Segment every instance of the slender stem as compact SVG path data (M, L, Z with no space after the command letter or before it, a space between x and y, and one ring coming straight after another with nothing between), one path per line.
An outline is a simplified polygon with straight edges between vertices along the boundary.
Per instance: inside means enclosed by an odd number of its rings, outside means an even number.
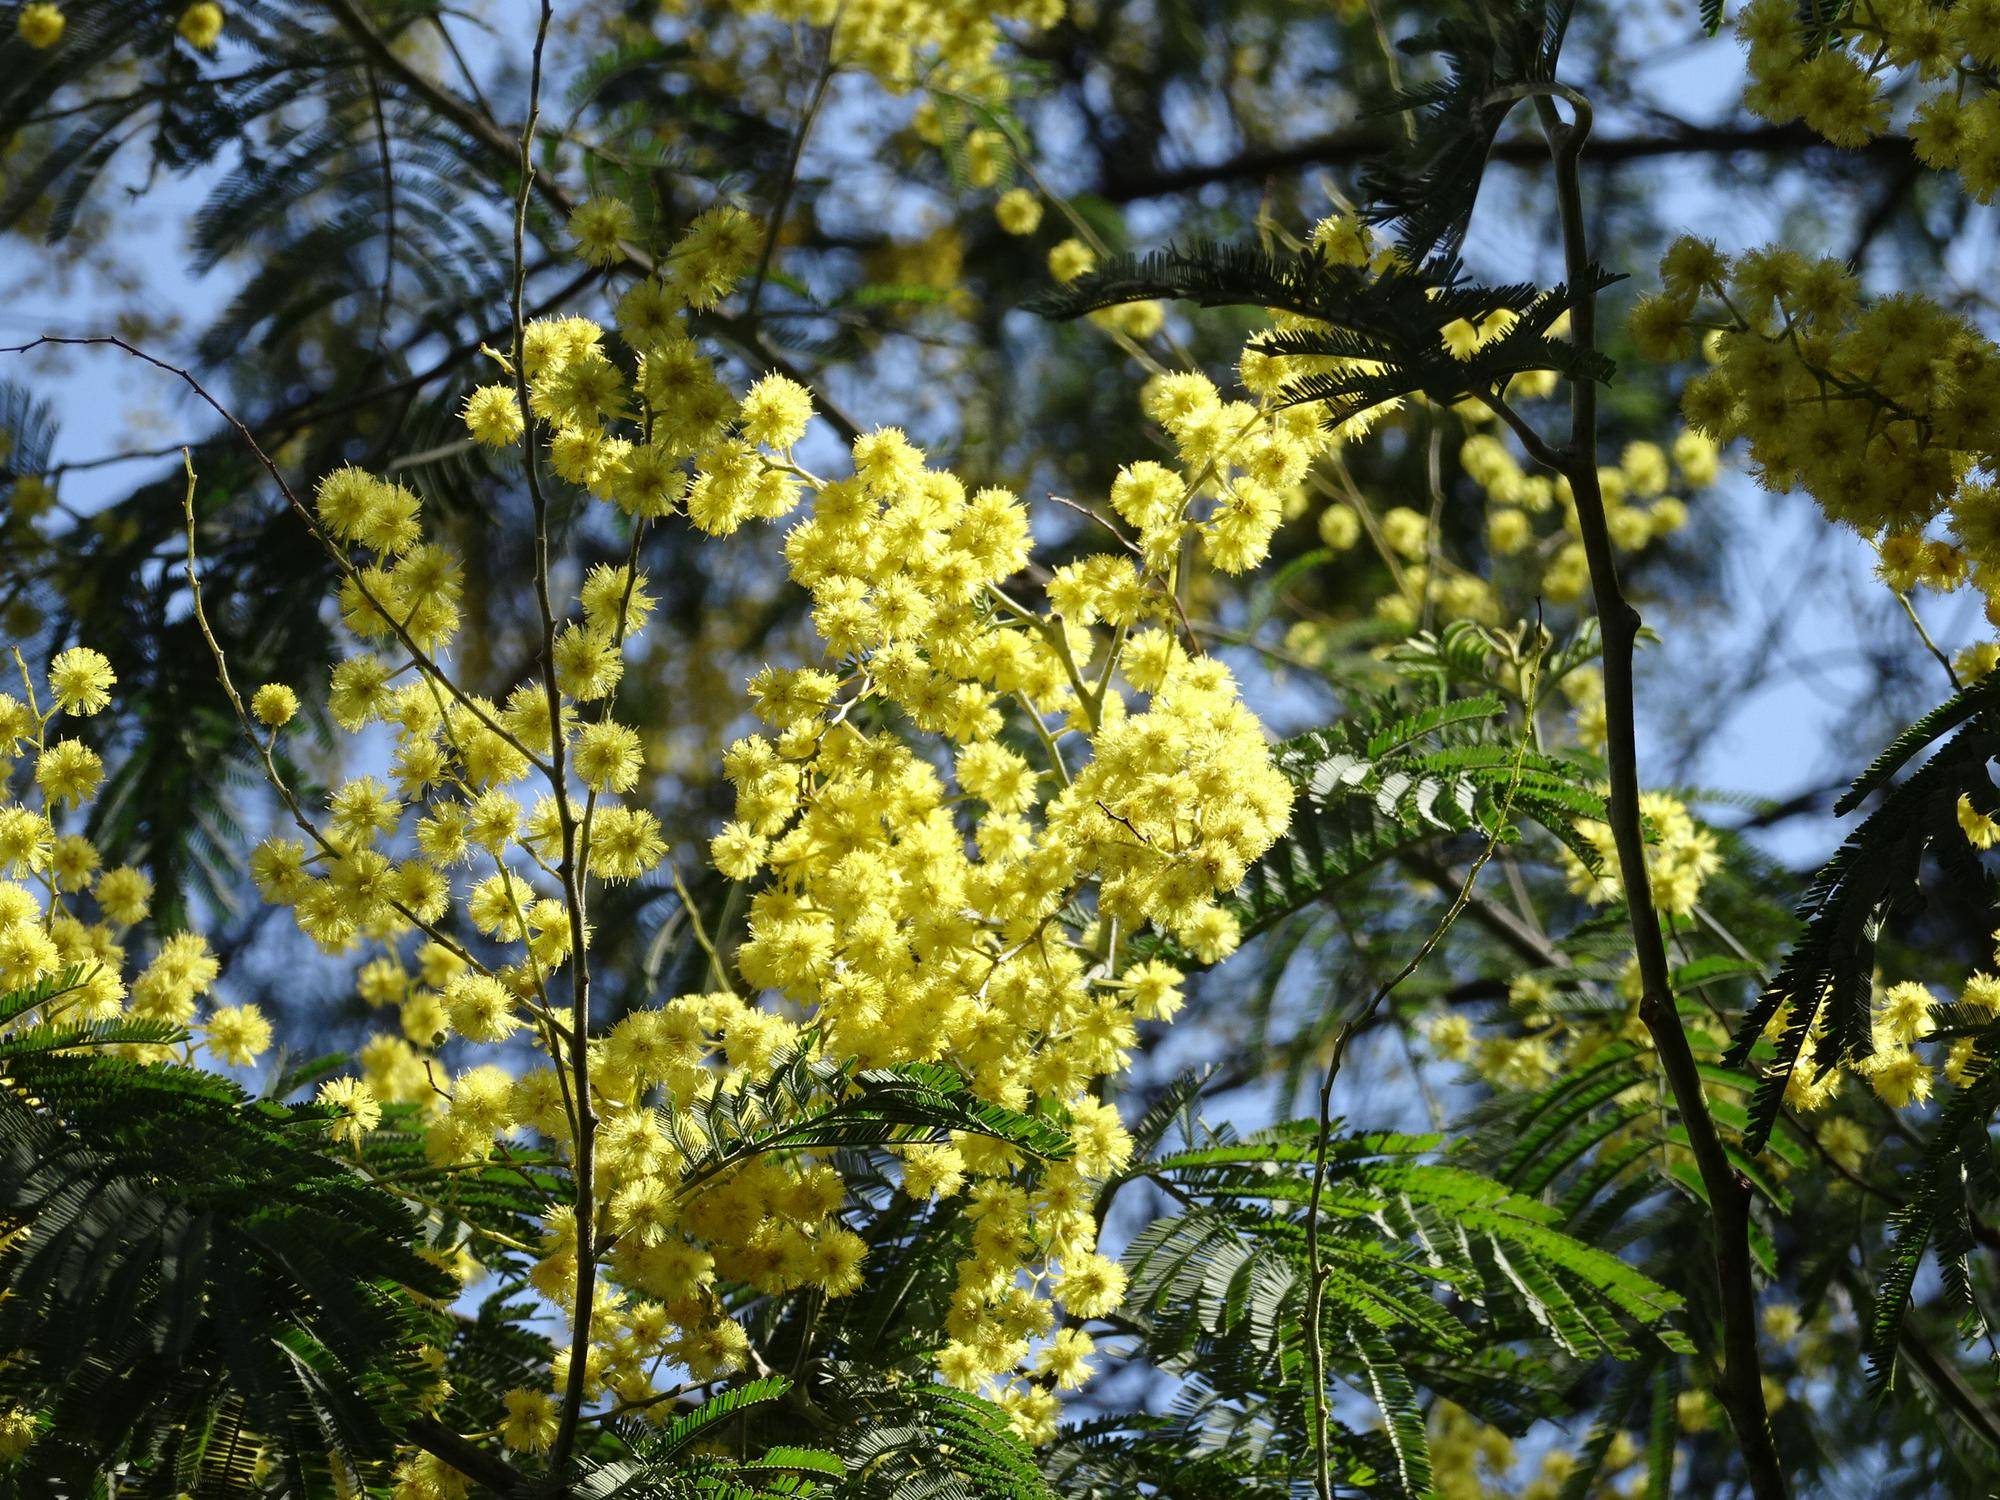
M115 335L70 336L43 334L22 345L0 347L0 354L25 354L44 346L99 346L113 348L180 379L233 430L276 485L290 509L298 515L346 581L353 584L360 596L388 625L422 672L442 684L462 708L539 770L547 771L547 764L456 683L410 635L407 623L390 610L317 516L306 506L246 423L209 392L189 370L172 365Z
M1720 1390L1757 1500L1783 1500L1789 1489L1771 1433L1762 1384L1749 1238L1750 1185L1733 1169L1703 1093L1701 1075L1675 1004L1665 948L1647 873L1637 771L1633 659L1641 617L1622 592L1597 473L1596 384L1583 377L1572 382L1571 437L1566 453L1535 455L1554 459L1572 487L1601 630L1610 781L1609 814L1642 985L1640 1016L1650 1033L1706 1191L1713 1225L1715 1270L1724 1326ZM1572 339L1581 352L1594 348L1595 303L1578 162L1592 117L1582 96L1562 90L1575 113L1567 126L1546 93L1534 96L1554 167L1571 309Z
M709 961L712 974L723 990L734 995L736 990L730 979L720 951L707 930L698 906L686 886L676 866L670 860L669 869L673 888L681 902L697 944Z
M570 1058L575 1128L572 1150L576 1271L568 1367L557 1432L550 1451L550 1469L560 1474L572 1450L583 1405L596 1277L594 1154L596 1118L591 1096L588 1047L590 990L577 819L567 796L566 743L555 657L556 620L551 596L548 503L539 478L536 422L531 408L525 366L526 225L535 182L534 146L539 123L544 51L552 17L552 0L541 0L531 63L528 114L518 142L519 195L515 207L511 304L513 375L523 418L523 464L534 516L533 563L535 593L541 626L542 679L550 721L550 751L547 771L561 832L561 855L557 868L570 928L572 1004Z
M825 59L801 117L781 184L774 201L764 243L745 304L745 318L753 321L766 284L778 241L794 193L805 148L836 69L833 39L829 33Z
M1953 693L1962 692L1963 686L1950 659L1936 643L1916 611L1908 590L1897 590L1895 596L1924 646L1944 671Z

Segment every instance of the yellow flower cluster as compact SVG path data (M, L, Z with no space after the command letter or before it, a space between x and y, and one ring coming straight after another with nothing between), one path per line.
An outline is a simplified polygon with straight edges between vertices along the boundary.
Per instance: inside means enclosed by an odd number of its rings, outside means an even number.
M1910 980L1877 987L1871 1018L1870 1054L1847 1065L1826 1066L1818 1054L1820 1027L1818 1019L1787 1082L1786 1101L1793 1108L1806 1113L1824 1108L1838 1097L1848 1071L1862 1078L1883 1102L1894 1108L1920 1107L1930 1099L1939 1073L1951 1085L1962 1085L1988 1065L1970 1036L1957 1037L1934 1062L1922 1056L1918 1046L1938 1028L1933 1013L1939 1001L1929 986ZM1974 969L1960 986L1957 1003L1976 1015L2000 1016L2000 976ZM1970 846L1983 852L2000 844L2000 822L1974 808L1968 796L1958 798L1957 819ZM1764 1034L1775 1039L1788 1026L1792 1012L1787 1005L1774 1015ZM2000 970L2000 933L1995 934L1994 966Z
M1646 868L1656 906L1667 916L1686 917L1693 914L1704 882L1721 868L1721 856L1713 833L1696 822L1681 802L1665 792L1647 792L1640 797L1640 811L1648 829ZM1567 849L1563 854L1569 890L1596 906L1622 899L1613 835L1608 824L1589 820L1578 823L1578 831L1599 854L1598 869L1592 870Z
M2000 57L2000 9L1990 0L1849 0L1807 26L1793 0L1752 0L1737 19L1736 32L1747 47L1751 80L1744 103L1753 112L1779 125L1799 121L1835 145L1858 148L1890 125L1890 95L1914 92L1918 99L1908 130L1919 161L1934 170L1956 172L1969 195L1986 203L2000 187L2000 93L1994 89L1994 69Z
M1684 236L1661 262L1663 289L1636 304L1630 324L1641 351L1657 357L1683 357L1700 332L1713 367L1688 383L1682 407L1690 426L1719 442L1745 438L1758 481L1773 491L1805 488L1832 518L1878 543L1884 579L1900 592L1918 583L1946 591L1970 581L1987 597L1990 619L2000 587L2000 491L1980 477L1985 457L2000 448L2000 351L1966 320L1917 294L1903 293L1863 303L1848 267L1833 259L1813 261L1784 248L1764 248L1730 259L1706 241ZM1942 519L1949 534L1928 533Z
M833 28L833 58L837 63L859 68L898 92L922 85L966 92L997 102L1009 91L999 56L1009 24L1038 32L1058 24L1066 10L1064 0L1004 0L990 5L973 0L735 0L741 8L787 21Z
M1554 1009L1555 991L1546 977L1531 973L1517 976L1509 983L1509 1019L1481 1033L1463 1013L1441 1012L1428 1017L1422 1027L1433 1054L1444 1061L1467 1063L1472 1072L1497 1090L1536 1090L1548 1085L1564 1067L1576 1065L1607 1044L1621 1039L1646 1044L1647 1033L1634 1016L1622 1016L1606 1025L1602 1020L1563 1014ZM1647 833L1647 869L1658 908L1671 918L1692 916L1705 882L1721 868L1721 855L1714 834L1699 824L1680 801L1660 791L1641 795L1641 810ZM1607 824L1584 819L1577 830L1599 855L1595 870L1565 848L1562 854L1569 890L1594 906L1621 899L1613 834ZM1635 1004L1639 998L1637 960L1631 960L1617 982L1620 994ZM1587 704L1596 703L1588 687L1577 691Z
M1274 397L1281 378L1247 386L1258 401L1224 401L1209 379L1193 371L1154 376L1143 392L1144 409L1174 445L1174 464L1144 461L1120 469L1109 494L1110 508L1134 531L1135 556L1141 570L1167 577L1184 542L1193 540L1202 558L1221 572L1244 573L1265 560L1273 536L1316 457L1329 450L1337 437L1312 406L1280 406Z
M1452 411L1468 431L1460 446L1461 468L1487 497L1486 550L1530 593L1554 603L1576 603L1587 593L1590 577L1568 479L1529 472L1494 428L1494 414L1477 402L1461 402ZM1381 559L1390 586L1372 605L1377 618L1406 631L1426 618L1499 625L1508 613L1489 569L1469 567L1451 558L1426 509L1396 504L1376 513L1352 485L1317 512L1321 545L1339 555L1366 541ZM1714 483L1720 463L1716 444L1698 432L1682 431L1668 449L1647 441L1629 444L1617 464L1599 467L1614 546L1627 553L1644 550L1687 524L1687 503L1668 489L1698 490ZM1367 225L1347 213L1336 213L1317 224L1310 240L1332 263L1380 269L1394 263L1394 249L1378 243ZM1267 402L1287 381L1336 368L1338 361L1270 355L1253 335L1243 357L1243 383ZM1501 312L1476 325L1460 318L1442 330L1448 348L1464 359L1511 326L1511 316ZM1363 434L1402 404L1388 403L1346 424L1314 447L1315 455ZM1556 387L1554 371L1517 375L1507 393L1515 401L1547 397ZM1286 638L1289 651L1313 659L1331 632L1303 621ZM1273 332L1310 325L1294 314L1273 318ZM1286 517L1306 510L1302 495L1284 494Z
M1504 1495L1514 1500L1556 1500L1578 1467L1577 1455L1560 1446L1543 1450L1532 1477L1524 1480L1518 1472L1520 1455L1512 1438L1446 1399L1433 1404L1428 1424L1435 1491L1441 1500L1496 1500ZM1615 1431L1601 1459L1599 1473L1606 1483L1602 1491L1606 1496L1627 1492L1610 1487L1609 1480L1639 1463L1645 1452L1630 1431Z
M325 1085L337 1138L356 1142L379 1121L382 1101L423 1102L431 1157L443 1167L483 1159L510 1135L530 1130L560 1149L576 1139L561 985L573 981L591 883L629 881L658 868L667 850L656 815L619 799L638 785L644 754L637 733L608 712L632 643L654 607L645 576L629 563L590 569L552 639L553 682L531 678L496 701L466 693L439 664L460 626L461 562L425 535L419 498L407 488L348 466L325 476L314 495L318 524L346 561L339 599L344 623L364 648L334 665L328 699L334 720L351 733L386 725L394 746L386 779L361 775L334 788L321 817L296 807L303 837L275 836L255 850L250 868L265 898L291 907L300 928L330 954L375 944L357 979L363 1000L395 1011L398 1027L361 1048L362 1076ZM607 1267L618 1289L594 1302L589 1393L639 1400L665 1362L708 1380L742 1364L745 1340L713 1294L718 1255L728 1276L774 1290L811 1283L836 1296L857 1286L861 1243L838 1223L843 1186L821 1163L756 1161L684 1202L677 1190L688 1134L670 1140L660 1108L764 1076L798 1036L797 1026L728 994L683 997L590 1039L592 1108L602 1122L596 1161L597 1243L616 1242ZM518 382L474 390L464 416L474 440L499 447L523 442L532 415L539 462L630 516L634 534L678 510L710 533L789 511L801 487L772 456L796 443L812 413L803 389L771 376L738 403L686 331L685 310L716 302L755 258L761 235L741 213L718 208L696 220L655 279L632 288L619 307L619 334L633 356L632 375L607 352L605 329L583 318L540 319L523 329ZM532 1280L557 1307L572 1306L578 1277L575 1224L554 1214ZM523 1034L545 1053L542 1066L519 1070L487 1062L449 1072L435 1053L448 1038L497 1045ZM598 259L631 225L618 206L599 201L580 209L573 230L581 256ZM255 692L249 711L275 735L296 713L297 694L280 683ZM453 908L484 942L469 948L442 925ZM525 1442L534 1401L524 1392L512 1431Z
M1024 1181L1010 1152L976 1140L910 1153L905 1187L927 1195L965 1194L975 1223L971 1255L960 1268L941 1369L962 1385L1006 1375L1053 1326L1052 1298L1076 1316L1097 1316L1116 1303L1122 1273L1095 1253L1091 1182L1123 1163L1130 1146L1113 1110L1094 1102L1088 1086L1124 1066L1139 1022L1169 1017L1179 1004L1178 972L1158 962L1120 963L1124 940L1150 923L1208 962L1232 952L1241 934L1218 900L1286 826L1291 793L1221 662L1189 655L1173 631L1172 575L1179 537L1226 547L1229 522L1189 517L1185 482L1166 471L1123 475L1112 502L1142 535L1137 554L1095 554L1055 570L1042 614L1008 591L1030 556L1028 512L1011 493L967 490L891 429L857 440L851 478L813 479L814 511L785 540L793 578L808 589L833 668L766 669L751 688L769 732L737 742L724 761L738 794L737 816L713 841L716 864L734 879L768 873L736 960L745 978L815 1016L833 1053L872 1065L939 1060L965 1073L982 1096L1015 1107L1050 1101L1069 1110L1077 1156ZM1055 1407L1046 1387L1026 1382L998 1390L1032 1432L1052 1432ZM1243 427L1199 377L1174 377L1189 419ZM860 725L902 721L953 746L950 774L898 735ZM1033 737L1025 748L1009 742L1007 708ZM1073 1339L1062 1347L1055 1384L1081 1355Z
M1527 565L1533 591L1554 604L1575 604L1589 591L1589 573L1573 496L1567 477L1527 473L1504 441L1491 431L1476 431L1466 438L1459 451L1463 469L1487 495L1486 539L1491 554ZM1689 516L1686 501L1668 492L1675 485L1693 492L1714 483L1720 466L1716 443L1697 431L1683 430L1667 449L1651 441L1634 441L1624 448L1616 465L1599 465L1598 474L1611 544L1621 552L1638 553L1684 527ZM1413 563L1426 556L1431 544L1427 533L1404 542L1405 553ZM1445 617L1456 617L1453 581L1440 585L1439 602Z
M628 518L634 560L645 527L677 515L714 536L812 504L782 549L828 651L824 666L767 667L749 686L764 731L738 740L723 760L738 801L711 854L725 876L755 885L743 935L718 938L716 973L747 984L641 1006L585 1043L597 1132L591 1236L609 1284L593 1300L584 1383L589 1399L644 1400L665 1369L709 1381L747 1362L745 1333L724 1311L717 1283L843 1295L860 1286L864 1244L843 1222L849 1189L825 1151L756 1157L684 1190L698 1100L758 1084L803 1045L863 1066L942 1061L995 1104L1061 1110L1077 1149L1061 1164L1030 1163L981 1136L900 1148L903 1188L914 1197L962 1200L971 1231L937 1364L949 1380L988 1387L1037 1438L1054 1434L1057 1392L1087 1377L1091 1341L1057 1322L1109 1313L1122 1297L1123 1272L1095 1250L1095 1185L1127 1160L1131 1141L1092 1085L1125 1066L1140 1024L1168 1019L1180 1005L1180 971L1129 951L1146 927L1213 962L1241 940L1220 900L1287 825L1291 793L1225 666L1188 648L1173 589L1186 552L1232 571L1250 566L1268 546L1276 487L1295 483L1322 437L1309 417L1223 401L1200 376L1167 376L1148 391L1149 411L1177 439L1183 473L1148 464L1124 472L1112 503L1139 539L1056 568L1035 604L1022 587L1032 547L1027 507L1010 492L968 489L892 428L854 441L851 476L823 480L792 460L813 413L806 390L773 374L735 398L689 334L685 313L725 297L762 242L748 221L724 208L707 214L617 309L621 359L598 324L575 316L530 322L503 381L472 392L463 415L475 441L518 446ZM643 774L643 744L609 709L653 601L633 562L591 569L551 630L552 672L491 699L465 691L442 665L460 625L461 563L425 532L420 498L401 484L346 466L318 483L315 520L343 560L340 615L360 648L333 666L327 701L344 730L389 734L388 767L347 781L253 853L253 878L329 954L371 945L357 988L396 1023L360 1049L360 1075L323 1086L336 1139L358 1144L391 1101L420 1104L437 1165L476 1163L525 1133L563 1153L577 1143L568 1006L596 884L645 876L666 857L658 818L625 799ZM581 1237L567 1208L550 1213L530 1281L555 1307L574 1309ZM580 257L602 260L632 226L616 203L596 201L571 225ZM510 1397L505 1441L532 1450L554 1431L548 1392ZM296 693L267 683L244 709L274 739L297 713ZM261 1040L254 1018L232 1017L213 1044L234 1056ZM454 1069L438 1051L450 1041L510 1049Z
M1930 1100L1938 1074L1954 1086L1963 1084L1984 1066L1971 1037L1960 1037L1934 1061L1922 1055L1918 1046L1937 1028L1933 1013L1939 1001L1927 984L1905 981L1877 988L1871 1019L1871 1054L1848 1065L1827 1067L1817 1053L1819 1034L1817 1022L1787 1082L1786 1103L1802 1113L1823 1109L1839 1096L1848 1070L1862 1079L1884 1103L1896 1109L1920 1106ZM1975 1013L2000 1016L2000 976L1974 970L1962 985L1957 1002ZM1792 1018L1789 1007L1782 1007L1774 1017L1765 1034L1776 1038Z
M102 758L85 740L61 733L65 720L94 717L109 706L116 678L106 657L91 648L74 646L53 657L40 689L17 651L24 696L0 692L0 995L48 986L48 998L14 1018L13 1025L134 1018L192 1030L212 1062L248 1065L271 1046L271 1026L255 1005L212 1008L205 1022L196 1024L201 1002L219 977L219 965L200 934L186 931L158 936L151 959L131 974L124 942L149 918L153 881L136 866L103 867L101 852L81 830L85 810L98 794L105 776ZM164 1057L166 1047L136 1048L140 1056ZM199 1043L191 1038L183 1054L191 1059Z

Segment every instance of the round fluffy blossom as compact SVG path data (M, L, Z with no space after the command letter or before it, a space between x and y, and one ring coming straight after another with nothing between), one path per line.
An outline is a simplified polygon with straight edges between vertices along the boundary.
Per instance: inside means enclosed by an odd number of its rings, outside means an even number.
M17 753L21 742L33 737L36 727L36 717L25 703L10 694L0 693L0 756L10 756Z
M78 716L95 715L110 703L110 688L115 685L116 679L107 658L91 648L75 647L59 653L51 663L48 675L49 685L59 707Z
M508 447L520 440L525 426L515 390L505 385L493 384L476 388L467 398L463 411L465 424L471 436L485 446Z
M254 1003L240 1006L220 1008L212 1014L206 1027L209 1050L223 1063L240 1066L251 1063L271 1047L272 1029L269 1021Z
M25 807L0 805L0 873L18 875L40 871L47 865L53 851L54 835L47 818Z
M742 401L740 413L742 434L746 441L779 450L789 450L803 435L812 415L812 404L809 392L797 382L778 374L768 374L753 385Z
M503 1040L524 1024L514 1012L514 996L497 980L488 975L469 972L456 975L443 991L442 1000L453 1028L472 1041L493 1042Z
M213 48L219 38L224 26L224 16L221 6L212 0L197 0L181 13L176 28L180 36L192 46L205 51Z
M1048 269L1053 279L1066 284L1096 269L1096 255L1084 241L1073 237L1064 239L1050 249L1047 259Z
M1017 187L1001 195L995 206L995 217L1002 230L1011 235L1022 236L1032 235L1040 225L1043 215L1043 206L1039 198L1029 189Z
M635 222L631 207L621 199L602 197L592 199L579 206L571 216L569 228L580 257L594 265L609 265L622 256L622 242L634 233Z
M81 805L94 795L103 778L103 764L97 753L76 739L64 739L51 746L38 757L35 778L50 805Z
M269 683L258 688L252 698L251 709L256 718L265 725L276 728L283 725L293 718L299 706L296 694L289 686L279 683Z
M120 866L104 873L99 879L95 892L100 910L108 921L118 926L131 926L144 920L148 914L154 887L151 878L133 866Z
M64 14L57 5L49 3L31 3L23 7L17 19L17 33L29 47L40 50L52 47L62 38L66 24Z
M338 1078L323 1083L317 1091L317 1102L341 1111L328 1125L329 1132L335 1139L350 1143L357 1143L380 1124L382 1113L381 1105L366 1082L352 1078Z
M592 831L589 859L591 873L603 879L620 880L634 879L655 867L665 855L667 848L658 818L645 809L606 808L598 812Z
M559 1426L558 1407L554 1397L546 1392L514 1388L504 1393L502 1402L507 1413L500 1426L501 1441L506 1447L517 1452L535 1453L546 1450L554 1440Z
M580 735L574 753L574 764L580 778L594 791L627 792L636 784L643 760L639 736L630 728L605 719L587 726Z

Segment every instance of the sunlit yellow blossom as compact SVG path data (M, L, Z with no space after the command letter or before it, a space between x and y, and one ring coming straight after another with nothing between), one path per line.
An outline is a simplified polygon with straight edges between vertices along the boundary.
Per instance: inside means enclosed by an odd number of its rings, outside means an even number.
M108 661L101 653L87 647L74 647L59 653L51 662L48 673L49 686L59 708L79 716L92 716L110 704L110 689L117 681Z
M1043 215L1043 206L1040 199L1030 189L1017 187L1003 194L996 204L995 215L1000 227L1010 235L1023 236L1032 235L1040 225Z
M381 1106L367 1083L355 1078L336 1078L321 1084L316 1094L317 1102L340 1111L328 1125L329 1133L338 1139L351 1144L356 1143L379 1126L382 1116Z
M497 384L478 387L468 395L463 410L463 418L467 429L475 440L487 446L499 448L509 447L519 442L524 432L525 424L516 392L512 387Z
M102 781L104 772L102 760L92 749L73 738L56 741L39 756L35 770L35 780L51 806L79 805L91 799Z
M255 1004L217 1009L205 1023L209 1050L222 1062L233 1065L247 1065L269 1049L272 1041L272 1027Z

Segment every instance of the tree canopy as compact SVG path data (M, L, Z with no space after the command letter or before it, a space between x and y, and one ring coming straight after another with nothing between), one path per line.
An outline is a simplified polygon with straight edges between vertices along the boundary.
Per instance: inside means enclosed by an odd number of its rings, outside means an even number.
M0 0L0 252L15 284L0 361L0 618L13 686L0 694L0 1484L23 1495L826 1497L856 1500L1988 1494L2000 1480L1995 1339L2000 898L2000 327L1985 284L2000 158L2000 13L1989 0L1702 1L1280 0Z

